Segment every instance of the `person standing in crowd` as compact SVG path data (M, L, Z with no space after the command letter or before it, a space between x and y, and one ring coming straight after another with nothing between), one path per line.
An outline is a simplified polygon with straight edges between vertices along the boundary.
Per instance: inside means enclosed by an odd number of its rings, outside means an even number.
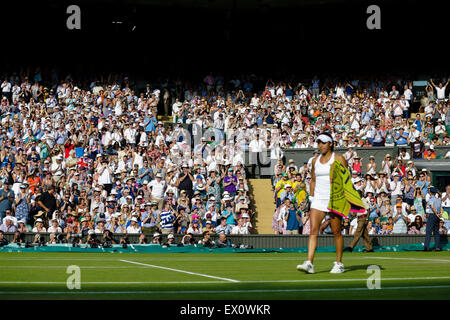
M3 183L3 187L0 191L0 222L6 215L6 211L12 209L12 205L15 197L14 192L11 188L10 190L10 185L9 181L4 181Z
M357 212L357 227L352 240L349 246L343 251L348 251L352 252L354 248L358 242L362 235L364 239L365 248L363 252L374 252L372 242L369 236L369 231L368 227L369 221L369 215L367 210L370 208L370 204L363 200L365 207L365 212ZM359 193L362 194L362 192Z
M424 245L424 251L430 251L430 247L429 247L432 233L434 235L435 243L435 251L442 251L440 244L439 226L441 217L441 211L442 203L440 199L436 195L439 191L434 187L429 189L430 194L430 198L428 202L428 205L430 209L428 216L426 227L426 233Z

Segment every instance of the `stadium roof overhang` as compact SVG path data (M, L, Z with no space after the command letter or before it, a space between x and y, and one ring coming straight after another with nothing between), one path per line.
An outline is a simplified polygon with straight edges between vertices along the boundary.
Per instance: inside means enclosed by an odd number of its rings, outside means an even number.
M450 172L450 160L446 159L441 159L443 160L414 160L414 163L418 170L426 169L432 171L445 171Z

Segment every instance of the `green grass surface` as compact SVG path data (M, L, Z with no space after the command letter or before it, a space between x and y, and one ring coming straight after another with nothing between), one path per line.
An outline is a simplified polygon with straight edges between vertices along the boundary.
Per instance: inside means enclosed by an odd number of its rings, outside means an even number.
M297 265L305 260L306 254L271 253L253 254L222 253L210 254L182 254L52 253L0 253L0 299L184 299L390 299L450 299L450 252L404 252L398 253L349 253L344 255L345 274L329 274L335 257L335 253L320 253L316 255L315 266L316 274L305 274L296 270ZM66 282L69 276L66 272L69 265L78 265L81 271L81 289L68 290ZM378 265L381 270L381 290L368 290L367 279L372 275L366 272L369 265ZM126 262L120 260L142 263L143 265Z

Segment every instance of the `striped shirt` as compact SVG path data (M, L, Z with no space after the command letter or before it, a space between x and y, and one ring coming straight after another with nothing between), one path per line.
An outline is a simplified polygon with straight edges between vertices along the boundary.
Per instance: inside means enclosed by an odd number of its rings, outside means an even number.
M160 216L160 227L163 229L172 229L173 227L173 223L175 219L173 215L170 211L161 211Z

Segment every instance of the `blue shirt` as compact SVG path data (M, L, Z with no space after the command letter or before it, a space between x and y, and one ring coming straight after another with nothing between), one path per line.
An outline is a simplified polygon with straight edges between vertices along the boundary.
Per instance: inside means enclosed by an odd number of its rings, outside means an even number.
M155 130L156 128L157 120L154 116L153 118L146 118L145 122L149 121L150 122L146 125L145 130L146 132L150 132Z
M422 189L422 191L424 195L425 196L426 196L428 192L428 188L429 186L428 181L423 182L419 180L416 184L417 187L421 187L421 186L425 185Z
M10 201L9 197L15 198L14 191L10 189L7 193L4 189L0 190L0 197L2 196L6 197L0 202L0 213L2 213L6 211L7 209L11 209L12 202Z
M441 212L441 208L442 204L441 200L434 196L431 196L429 200L430 209L432 205L433 206L438 214ZM433 214L435 213L432 210Z
M297 216L300 216L299 212L297 210L293 209L289 209L289 217L288 217L286 230L298 230L299 226L299 223L297 219Z
M231 210L225 210L223 211L222 212L222 216L228 216L226 215L230 214L227 218L227 223L228 225L232 225L236 224L236 222L234 218L233 211Z
M407 143L407 139L402 136L404 136L408 137L409 135L408 133L404 132L403 133L401 137L400 136L400 132L397 132L395 136L396 144L399 145L406 145Z
M160 215L160 220L161 218L160 225L162 229L169 229L173 228L173 223L175 219L172 213L168 211L162 211Z

